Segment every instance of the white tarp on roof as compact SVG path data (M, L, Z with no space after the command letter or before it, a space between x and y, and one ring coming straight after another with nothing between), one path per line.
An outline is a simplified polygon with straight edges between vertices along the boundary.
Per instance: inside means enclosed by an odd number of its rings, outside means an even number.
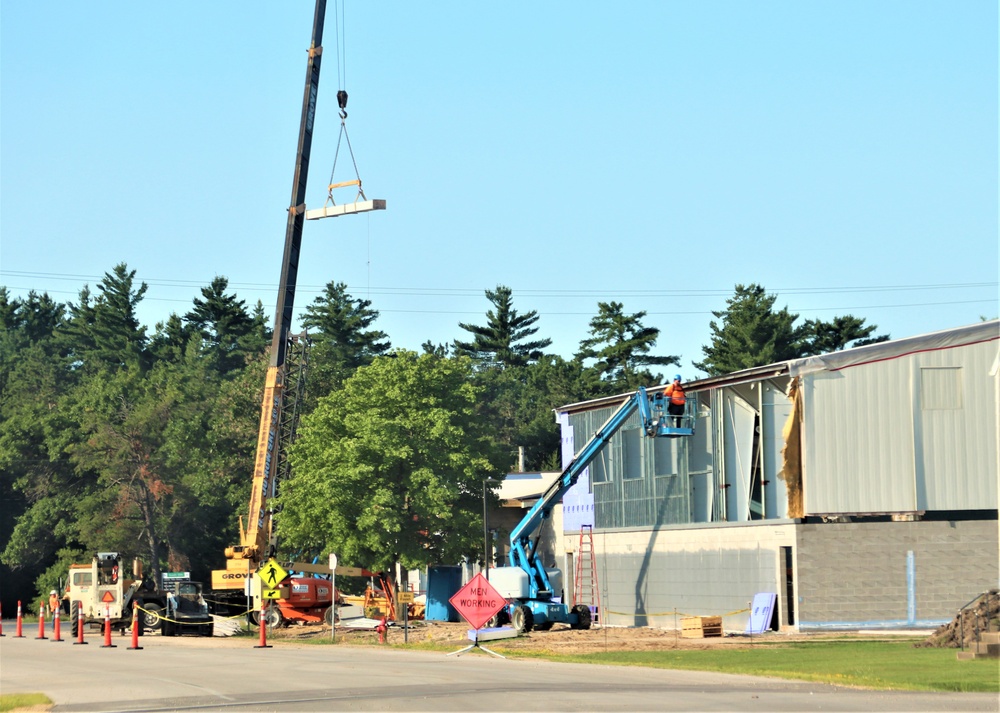
M835 371L853 366L902 357L909 354L950 348L1000 339L1000 320L993 320L967 326L834 352L821 355L808 357L788 362L790 377L823 371Z

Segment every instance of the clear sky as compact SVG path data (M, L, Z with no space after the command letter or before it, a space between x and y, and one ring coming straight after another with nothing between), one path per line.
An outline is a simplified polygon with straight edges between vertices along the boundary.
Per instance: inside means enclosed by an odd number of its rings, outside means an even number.
M348 130L367 195L388 201L386 212L306 222L295 307L299 313L330 280L343 281L382 314L376 324L401 348L468 337L458 322L485 323L485 289L509 285L519 312L538 310L540 334L564 357L574 354L600 301L616 300L662 331L656 352L681 356L686 379L710 337L709 322L738 283L759 282L804 319L854 313L897 338L962 325L998 315L998 18L995 0L812 2L347 2L340 53L334 1L329 1L307 206L323 205L340 127L335 94L341 84L350 92ZM33 288L66 302L123 260L150 286L139 315L150 329L172 312L185 313L201 287L223 274L240 297L273 313L286 224L314 2L6 2L0 4L0 282L18 296ZM355 177L343 148L334 180Z

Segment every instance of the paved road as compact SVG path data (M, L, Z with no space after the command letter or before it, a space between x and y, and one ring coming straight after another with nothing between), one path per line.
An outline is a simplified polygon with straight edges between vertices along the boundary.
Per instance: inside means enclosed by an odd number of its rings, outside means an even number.
M908 711L998 711L997 697L989 694L956 694L868 692L822 685L734 675L499 659L475 652L456 657L435 653L342 646L277 645L269 649L254 649L252 640L141 637L142 651L129 651L130 637L114 636L115 649L103 649L101 636L88 634L88 646L34 639L37 629L16 640L4 625L5 638L0 638L0 692L43 692L55 702L55 711L387 711Z

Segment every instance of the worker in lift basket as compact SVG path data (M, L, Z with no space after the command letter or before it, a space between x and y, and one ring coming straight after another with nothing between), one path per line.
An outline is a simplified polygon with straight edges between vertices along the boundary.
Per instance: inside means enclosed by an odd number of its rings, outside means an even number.
M681 375L677 374L674 378L673 382L666 387L663 393L664 398L668 399L668 414L674 417L675 427L680 429L681 423L681 418L684 414L686 398L681 382Z

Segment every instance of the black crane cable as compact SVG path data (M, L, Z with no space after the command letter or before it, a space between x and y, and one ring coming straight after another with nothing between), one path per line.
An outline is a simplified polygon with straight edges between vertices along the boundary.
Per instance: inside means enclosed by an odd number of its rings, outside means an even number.
M344 15L346 2L336 0L335 5L336 38L337 48L338 74L338 87L337 98L340 111L341 127L330 177L328 184L333 185L341 141L346 138L356 176L359 196L363 199L367 199L362 189L362 183L346 126L348 94L346 90L346 21ZM328 193L328 202L333 202L332 187Z

